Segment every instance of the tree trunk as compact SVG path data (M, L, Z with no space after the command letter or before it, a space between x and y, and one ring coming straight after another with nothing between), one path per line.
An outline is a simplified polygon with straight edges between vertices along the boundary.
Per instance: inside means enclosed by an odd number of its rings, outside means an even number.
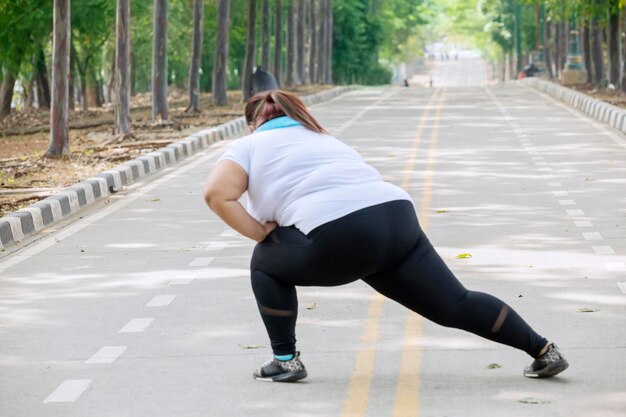
M289 0L289 9L287 17L287 61L285 83L286 86L290 87L294 85L294 71L296 48L296 44L294 25L295 3L296 0Z
M38 52L36 54L36 68L38 88L38 103L40 108L50 109L51 103L51 98L47 67L46 66L45 57L43 49L39 48Z
M602 46L602 31L596 18L592 21L591 42L591 46L593 65L594 78L593 81L595 86L601 86L604 80L604 66Z
M317 42L316 1L314 0L310 0L309 13L310 11L310 38L309 61L309 80L311 84L316 84L318 81L316 75L317 46Z
M282 0L276 0L275 8L274 35L274 41L275 45L274 52L274 65L273 72L276 79L279 85L281 84L281 78L282 36Z
M213 77L212 94L213 92L213 101L215 105L224 105L228 103L227 90L227 78L228 62L229 40L230 12L230 0L219 0L218 7L218 19L216 39L216 48Z
M24 102L25 104L25 108L29 109L33 109L34 99L34 87L35 89L33 78L31 77L25 90L25 98Z
M252 94L252 85L251 80L255 57L255 41L256 7L256 0L248 0L248 21L246 35L245 53L244 66L242 70L242 93L244 102L250 98Z
M587 83L591 84L593 81L593 73L591 51L591 32L590 23L587 19L584 23L583 34L582 38L583 40L583 50L585 65L587 73Z
M333 58L332 60L333 52L333 37L334 29L333 8L333 4L332 0L327 0L327 4L328 12L327 11L328 27L327 41L328 43L327 49L327 53L326 84L333 84L333 75L332 66Z
M269 0L263 0L262 9L262 28L261 45L262 49L261 58L261 65L263 69L269 71L270 69L269 65L270 59L270 13Z
M129 134L131 129L130 116L130 81L131 77L130 56L130 43L131 25L130 0L117 0L117 26L115 64L115 70L114 77L116 82L115 121L115 130L118 135L125 135Z
M199 74L201 62L202 51L203 29L204 0L194 0L194 10L193 14L194 18L194 24L192 44L192 56L189 74L189 103L186 111L200 112L200 91Z
M560 63L559 65L561 74L565 67L567 61L567 57L569 46L569 23L563 21L561 30L560 53Z
M114 104L116 99L114 97L115 93L114 93L116 86L116 57L117 47L114 52L114 55L111 61L111 65L110 78L107 85L106 99L108 103ZM119 0L118 1L118 8L119 6Z
M68 102L68 84L69 72L71 28L70 23L70 0L54 0L53 35L53 57L52 80L52 91L49 147L45 155L47 157L59 157L69 155Z
M158 119L167 120L169 116L167 99L168 89L167 62L167 34L168 12L168 0L154 0L153 43L152 68L152 120L157 121Z
M551 29L552 25L551 22L545 22L545 34L544 49L546 64L547 71L550 79L554 79L554 72L552 62L552 49L551 44L552 46L551 35Z
M16 79L15 74L11 71L7 71L5 74L0 91L0 120L4 119L4 118L10 114L11 110L11 106Z
M614 85L617 90L620 87L621 75L620 73L621 69L621 50L620 27L619 11L617 10L618 4L609 5L616 8L609 15L608 39L609 71L609 82ZM614 0L612 3L618 3L618 0Z
M325 23L326 17L326 6L325 8L326 0L319 0L319 24L318 31L317 54L317 72L316 77L317 81L321 84L325 83L324 74L325 63L326 55L326 48L327 44L326 39L326 30L327 28Z
M622 92L626 94L626 57L622 56L623 61L622 76L621 84ZM623 13L624 23L626 23L626 12ZM626 50L626 47L622 49Z
M296 84L303 84L305 75L304 68L304 56L305 40L304 36L305 14L305 0L297 0L298 2L297 19L297 23L296 27L297 31L297 39L296 43L297 47L296 76Z

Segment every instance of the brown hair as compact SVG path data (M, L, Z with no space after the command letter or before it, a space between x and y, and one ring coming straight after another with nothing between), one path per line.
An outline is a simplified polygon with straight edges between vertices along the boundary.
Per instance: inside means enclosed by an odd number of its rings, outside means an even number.
M245 114L246 122L255 129L259 127L264 123L272 119L283 116L287 116L299 122L307 128L318 133L326 133L326 131L310 113L301 99L294 94L280 90L269 91L258 93L250 98L247 103L245 109Z

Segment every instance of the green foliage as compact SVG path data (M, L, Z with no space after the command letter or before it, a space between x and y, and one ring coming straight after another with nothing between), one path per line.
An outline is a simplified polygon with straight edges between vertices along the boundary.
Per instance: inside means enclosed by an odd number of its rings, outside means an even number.
M423 0L392 0L379 2L364 0L342 0L333 2L334 22L333 45L333 74L337 83L379 84L389 83L392 73L380 63L378 59L383 58L388 61L405 60L421 53L422 45L414 39L419 36L419 26L425 23L426 8Z

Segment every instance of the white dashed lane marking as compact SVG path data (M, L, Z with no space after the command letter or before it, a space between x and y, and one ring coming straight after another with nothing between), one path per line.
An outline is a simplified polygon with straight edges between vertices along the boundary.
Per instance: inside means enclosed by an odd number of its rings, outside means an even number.
M566 191L552 191L552 194L556 197L563 197L568 196L568 192Z
M188 265L191 267L202 267L207 266L215 259L211 257L200 257L195 259Z
M571 216L580 216L584 215L584 211L580 209L569 209L565 211L567 212L566 213Z
M153 318L138 318L134 319L131 319L123 328L118 331L121 333L137 333L145 331L150 325L154 320Z
M610 246L592 246L592 248L596 254L601 255L608 255L615 254L615 250Z
M590 221L586 220L582 220L580 221L576 221L574 222L577 227L593 227L593 223Z
M53 392L44 400L44 403L73 402L75 402L86 390L89 386L92 380L66 380Z
M561 187L562 185L562 183L560 182L549 182L548 185L550 187Z
M583 232L582 235L585 240L603 240L603 238L601 234L597 232Z
M574 200L559 200L559 204L564 205L575 205L575 204Z
M215 251L222 250L227 247L227 244L222 242L211 242L205 249L209 251Z
M622 292L626 294L626 281L622 282L617 282L617 284L621 291Z
M149 307L160 307L167 306L175 299L176 295L158 295L154 297L153 297L151 301L150 301L144 306Z
M109 364L113 362L117 359L127 350L127 346L106 346L101 348L98 352L85 362L85 364Z

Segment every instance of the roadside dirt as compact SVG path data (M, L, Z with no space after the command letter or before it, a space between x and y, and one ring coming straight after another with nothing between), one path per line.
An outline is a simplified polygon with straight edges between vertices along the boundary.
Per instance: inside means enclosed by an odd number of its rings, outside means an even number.
M140 94L133 98L131 115L133 136L118 143L106 144L116 139L113 130L113 110L110 106L96 109L90 108L88 112L72 111L70 115L70 157L62 160L41 158L48 148L49 134L49 111L36 109L13 113L0 123L0 217L31 204L52 194L61 188L72 185L118 165L126 161L148 153L184 138L197 131L221 124L242 115L244 106L240 92L229 92L229 105L214 107L210 93L201 97L202 112L198 114L184 113L187 103L186 92L173 90L168 98L171 119L165 123L157 124L151 122L150 94ZM295 88L289 90L299 95L308 95L334 87L329 85L315 85Z

